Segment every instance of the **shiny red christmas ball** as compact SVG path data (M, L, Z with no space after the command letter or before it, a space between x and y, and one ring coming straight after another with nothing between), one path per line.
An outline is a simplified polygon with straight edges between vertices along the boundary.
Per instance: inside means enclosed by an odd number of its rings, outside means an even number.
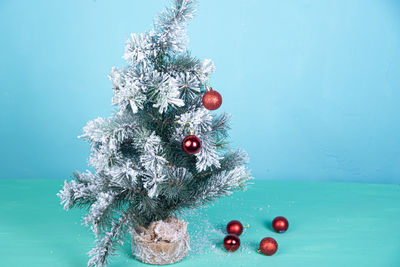
M278 216L273 220L272 225L273 229L278 233L282 233L286 231L287 230L289 226L289 222L288 221L285 217L281 216Z
M222 98L220 94L216 91L212 90L208 91L203 95L202 101L205 108L209 110L214 110L218 109L221 106L222 102Z
M226 230L228 234L233 234L239 236L243 231L243 226L240 222L236 220L233 220L229 222L226 227Z
M232 251L232 252L237 250L240 246L240 240L238 236L231 234L229 234L224 238L223 243L224 246L227 251Z
M185 152L189 154L195 154L199 152L201 147L201 144L200 139L193 135L189 135L183 140L182 145Z
M278 248L278 244L275 239L274 239L270 237L265 237L267 238L262 239L260 243L259 248L257 251L258 252L269 256L275 254Z

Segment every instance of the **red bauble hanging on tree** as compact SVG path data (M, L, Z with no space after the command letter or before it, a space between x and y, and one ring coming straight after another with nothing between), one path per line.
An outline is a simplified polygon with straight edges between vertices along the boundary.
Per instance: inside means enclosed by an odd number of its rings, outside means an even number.
M243 226L240 222L236 220L232 220L227 224L226 229L228 234L233 234L238 236L242 234L243 230Z
M219 108L221 106L222 102L222 98L220 94L217 91L210 89L203 95L202 102L205 108L209 110L215 110Z
M201 143L199 139L199 138L194 135L189 135L183 140L182 144L184 151L188 154L195 154L199 152L201 147Z
M288 221L285 217L281 216L278 216L273 220L272 225L273 229L278 233L282 233L286 231L287 230L289 226L289 222Z
M224 246L227 251L232 251L232 252L237 250L240 246L240 240L238 236L231 234L229 234L224 238L223 243Z
M265 255L271 256L271 255L275 254L278 248L278 244L275 239L274 239L270 237L265 237L267 238L262 239L259 246L259 249L256 251Z

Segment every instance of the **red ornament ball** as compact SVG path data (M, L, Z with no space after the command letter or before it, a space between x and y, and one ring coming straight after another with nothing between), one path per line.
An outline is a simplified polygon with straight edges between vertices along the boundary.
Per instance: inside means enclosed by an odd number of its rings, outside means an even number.
M278 216L273 220L272 225L273 229L278 233L282 233L286 231L287 230L289 226L289 222L288 221L285 217L281 216Z
M226 230L228 234L233 234L238 236L242 234L243 230L243 226L240 222L236 220L233 220L229 222L226 227Z
M270 237L265 237L267 238L262 239L259 246L258 252L263 254L266 255L270 256L276 253L276 252L278 248L278 244L275 239L274 239Z
M222 98L220 94L217 91L211 90L209 91L208 91L203 95L202 102L205 108L209 110L215 110L219 108L221 106L222 102Z
M183 140L182 144L184 151L188 154L195 154L199 152L201 147L201 143L199 139L199 138L194 135L189 135Z
M232 251L232 252L237 250L240 246L240 240L238 236L231 234L229 234L224 238L223 243L224 246L227 251Z

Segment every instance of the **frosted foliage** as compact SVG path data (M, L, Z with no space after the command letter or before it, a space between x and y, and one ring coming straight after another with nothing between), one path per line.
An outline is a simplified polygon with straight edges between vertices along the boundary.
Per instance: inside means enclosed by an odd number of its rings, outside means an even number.
M147 34L131 34L131 39L126 41L125 53L123 57L124 59L129 61L133 65L137 65L142 64L146 65L149 59L157 55L155 47L157 45L153 41L154 31L152 31Z
M99 229L98 224L100 221L102 216L104 216L106 210L112 205L114 198L114 194L110 193L100 192L97 196L96 202L92 205L88 214L84 219L84 221L86 225L92 225L91 229L92 229L96 236L99 234Z
M98 171L103 171L107 172L109 169L110 164L112 164L112 160L114 159L115 153L115 152L110 149L110 148L106 146L103 146L98 149L93 149L89 159L89 163Z
M132 117L128 116L123 116L117 115L112 119L108 119L98 118L94 120L88 122L86 126L83 129L84 134L78 137L81 138L87 138L93 144L101 143L105 147L111 151L116 151L119 147L119 146L123 141L132 137L135 125L135 121Z
M66 180L64 184L64 188L63 192L59 193L59 197L61 198L61 204L65 205L64 206L64 209L68 210L74 206L74 201L86 195L84 192L86 190L86 186L79 184L75 181L70 181L69 184Z
M168 171L168 176L173 178L176 182L180 183L185 184L193 179L193 176L189 170L185 168L173 168L175 169L169 168Z
M191 107L191 109L187 112L181 115L176 117L178 124L179 122L179 127L176 128L176 132L179 133L184 133L186 126L190 126L191 130L196 133L206 133L210 131L211 131L212 119L213 119L209 111L206 109L202 107L202 108Z
M178 107L184 106L184 101L179 98L180 92L176 86L174 86L175 82L172 78L167 75L158 77L160 78L159 82L157 86L157 91L154 92L154 96L153 101L154 102L153 107L159 108L159 113L163 113L167 110L169 106Z
M137 77L131 75L128 70L120 70L114 67L109 77L109 78L113 85L114 93L112 100L112 105L118 105L121 110L123 111L129 108L133 113L137 113L139 109L143 108L146 98L145 92L146 88L142 86L140 82Z
M215 66L213 62L209 59L205 59L201 64L201 67L200 72L204 74L204 75L208 75L212 74L215 70Z
M84 138L91 145L91 153L88 162L95 171L79 172L74 174L75 179L65 182L63 189L58 194L62 204L66 210L76 207L84 207L88 209L82 221L95 233L96 245L89 253L89 266L103 266L107 264L107 259L125 239L127 235L134 233L133 244L133 252L139 260L156 264L169 263L182 259L186 254L189 247L189 238L185 223L173 217L173 214L210 203L217 198L229 195L236 190L243 189L251 176L245 166L246 156L242 151L228 151L227 146L229 116L223 113L219 115L204 108L202 98L209 84L209 77L215 70L215 65L210 59L200 60L192 56L186 46L188 40L185 29L187 22L195 15L195 0L172 0L172 5L159 14L155 21L154 28L146 33L132 34L126 43L123 57L128 64L121 68L113 67L108 77L111 82L113 91L112 104L116 111L108 118L97 118L88 122L79 138ZM186 154L182 147L182 141L190 134L197 136L201 143L200 151L193 155Z
M63 190L58 194L61 200L61 204L63 204L65 209L67 210L74 207L78 203L81 201L87 201L89 202L95 200L97 194L102 188L94 181L92 185L92 183L80 183L74 180L69 182L65 181ZM88 177L89 175L93 177L91 180L95 180L94 175L89 172L81 175Z
M109 171L110 177L110 184L111 186L127 188L133 189L132 188L136 187L138 175L139 175L139 170L138 172L137 168L132 161L128 160L124 164L120 166L116 166Z
M196 164L196 169L200 172L204 171L209 167L213 166L217 168L220 168L220 160L224 158L218 154L215 142L211 137L209 134L205 134L200 136L200 137L202 141L202 148L199 153L196 154L197 161Z
M198 72L197 78L198 76L199 78L199 80L204 84L207 82L208 78L208 76L215 72L215 66L213 62L209 59L205 59L198 65L196 69Z
M148 192L148 196L151 198L157 197L158 193L157 186L163 181L166 176L166 174L163 170L167 161L163 156L163 151L161 143L161 138L155 135L154 131L142 144L141 151L142 149L142 154L140 157L140 161L145 170L143 173L143 186Z
M146 178L143 180L145 180L143 188L146 189L150 198L154 198L158 196L159 192L158 187L159 184L163 182L166 176L165 174L161 173L155 172L152 170L148 170L147 173L144 174Z
M143 145L142 149L143 153L140 157L140 161L145 169L149 170L153 170L157 172L160 171L166 162L166 159L162 157L163 150L161 144L161 138L159 137L153 132L146 140Z
M107 264L107 257L115 251L115 245L123 245L123 237L127 231L127 227L131 222L130 216L129 212L125 211L121 215L118 220L112 220L110 223L110 229L101 236L96 241L97 245L87 254L92 258L88 262L88 266L94 266L99 267L103 266Z
M180 126L176 128L174 137L176 141L182 140L188 132L184 129L189 129L193 131L200 138L202 146L200 152L195 155L197 159L196 167L199 172L203 171L212 166L219 168L220 166L220 160L224 158L218 154L216 145L215 140L211 137L212 129L212 122L213 118L208 110L203 107L201 108L197 108L193 107L192 109L176 118Z
M193 74L189 72L184 72L186 73L178 73L176 78L172 81L171 86L178 89L181 95L185 98L193 98L198 94L200 93L202 86L202 82L197 75Z
M88 137L89 140L95 142L105 142L108 135L112 130L112 128L110 124L110 121L102 118L98 118L96 119L88 122L86 126L83 129L84 135L80 136L81 137Z
M188 40L186 33L185 27L188 20L192 19L195 11L194 7L195 1L193 0L174 0L172 5L169 9L165 9L156 20L156 28L158 32L158 39L161 44L165 47L169 48L173 53L179 53L185 51Z

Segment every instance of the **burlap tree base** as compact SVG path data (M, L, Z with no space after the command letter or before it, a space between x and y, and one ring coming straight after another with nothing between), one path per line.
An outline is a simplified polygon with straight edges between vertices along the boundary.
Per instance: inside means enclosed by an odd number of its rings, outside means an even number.
M159 265L171 264L182 260L187 254L189 247L189 235L187 229L187 223L174 217L169 217L168 219L151 223L147 229L140 227L132 231L132 251L134 256L139 260L145 263Z

